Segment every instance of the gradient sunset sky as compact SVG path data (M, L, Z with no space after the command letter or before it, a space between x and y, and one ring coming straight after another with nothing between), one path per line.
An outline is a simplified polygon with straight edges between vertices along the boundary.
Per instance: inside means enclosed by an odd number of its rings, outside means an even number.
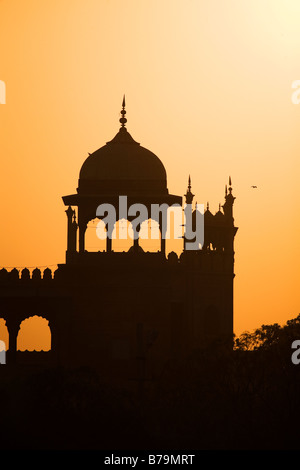
M0 106L0 192L1 241L0 248L0 267L52 267L65 261L66 237L66 215L61 196L76 192L80 167L88 155L112 139L118 130L122 96L126 93L127 127L133 138L152 151L162 160L167 171L169 192L182 195L186 192L188 174L192 179L192 190L198 203L209 203L213 214L224 201L225 185L231 175L235 200L234 211L235 224L239 227L235 241L234 326L235 334L274 322L282 324L300 314L300 130L300 106L292 102L293 82L300 79L300 0L81 0L0 0L0 79L6 83L6 104Z

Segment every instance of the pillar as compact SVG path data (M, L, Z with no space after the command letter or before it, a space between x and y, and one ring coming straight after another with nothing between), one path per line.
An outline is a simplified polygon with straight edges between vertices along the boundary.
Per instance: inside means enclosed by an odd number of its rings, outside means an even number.
M87 226L87 224L85 223L80 223L79 226L79 252L83 253L85 250L85 233Z
M75 210L73 210L70 205L66 211L65 211L67 215L68 220L67 233L67 250L68 252L72 252L76 251L77 231L77 224L75 218Z
M138 224L135 229L134 234L134 243L133 241L134 252L138 252L139 248L139 238L140 224Z
M20 326L19 321L14 319L8 319L10 320L6 320L6 324L9 335L9 348L7 354L7 362L9 365L12 364L16 364L17 360L16 358L17 352L17 338Z
M159 226L161 237L161 252L165 257L166 251L166 238L165 238L167 230L167 214L165 210L159 213Z
M112 250L112 232L113 231L109 230L109 224L106 224L106 252L110 253Z

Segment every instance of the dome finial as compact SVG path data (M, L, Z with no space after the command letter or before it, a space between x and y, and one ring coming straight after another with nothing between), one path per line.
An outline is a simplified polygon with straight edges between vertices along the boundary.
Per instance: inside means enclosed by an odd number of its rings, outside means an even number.
M122 116L119 121L120 121L121 125L121 128L125 128L125 123L126 125L127 119L125 117L126 113L125 106L126 105L125 102L125 94L124 94L122 103L122 107L121 114Z

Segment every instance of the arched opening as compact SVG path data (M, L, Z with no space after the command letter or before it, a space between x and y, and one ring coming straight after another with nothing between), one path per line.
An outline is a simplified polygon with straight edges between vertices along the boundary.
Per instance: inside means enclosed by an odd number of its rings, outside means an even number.
M123 252L123 251L127 252L133 245L133 237L134 237L132 225L128 220L124 219L119 219L115 224L114 229L112 235L112 250L116 252Z
M95 218L89 222L86 229L85 236L85 247L86 251L91 252L106 251L106 234L105 223L97 218Z
M155 252L160 251L161 244L160 241L160 232L159 223L155 220L150 218L142 223L140 228L139 237L139 246L145 251Z
M0 318L0 351L2 351L4 349L6 352L9 348L9 335L8 330L6 325L6 321L2 318Z
M35 315L25 319L21 322L20 327L17 338L17 350L22 351L47 351L51 350L51 332L48 320L40 316Z
M166 254L173 252L177 253L179 256L182 252L183 248L183 242L185 230L185 223L184 212L180 206L176 204L176 205L169 207L167 213L167 222L166 243Z

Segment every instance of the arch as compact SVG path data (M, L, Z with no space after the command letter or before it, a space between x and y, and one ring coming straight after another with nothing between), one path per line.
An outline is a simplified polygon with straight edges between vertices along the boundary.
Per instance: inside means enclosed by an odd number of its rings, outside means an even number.
M47 351L51 350L51 330L49 325L49 321L45 317L37 315L33 315L24 319L20 324L19 331L17 337L17 350L22 351L28 350L29 351Z
M112 250L116 252L129 251L133 245L133 241L134 235L132 226L131 222L123 218L118 220L115 224L114 229L112 235Z
M184 245L185 223L184 212L180 206L176 204L168 208L167 215L167 222L166 245L166 255L172 252L179 253L183 252Z
M94 218L88 222L87 227L85 233L85 247L86 251L91 252L106 251L106 234L105 223L97 218Z
M154 219L149 218L142 223L140 228L139 237L139 244L141 248L145 251L150 251L154 252L156 251L160 251L161 244L160 239L160 230L159 223Z
M3 345L3 343L1 346L1 341L4 343L6 352L9 348L9 335L8 330L6 325L6 321L2 318L0 318L0 350L2 349Z

